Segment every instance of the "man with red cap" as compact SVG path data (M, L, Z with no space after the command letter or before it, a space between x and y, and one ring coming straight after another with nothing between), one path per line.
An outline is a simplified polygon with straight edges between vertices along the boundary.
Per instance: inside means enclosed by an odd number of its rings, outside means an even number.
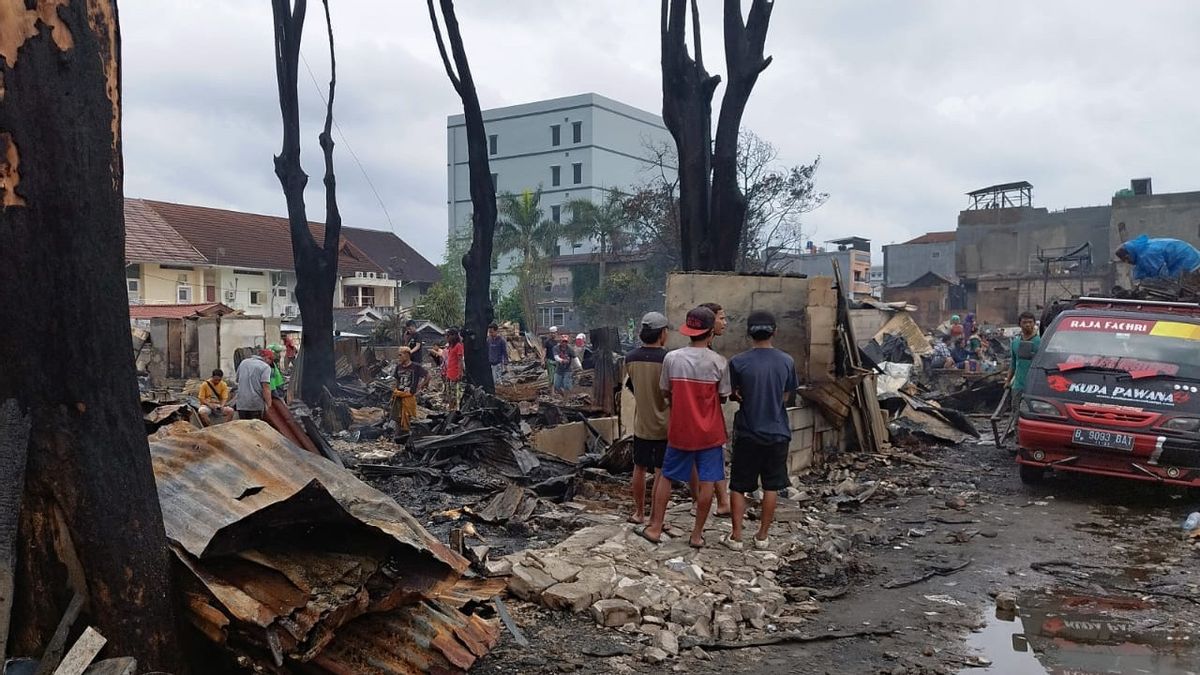
M684 325L678 331L690 339L690 346L665 354L659 385L671 406L662 474L666 479L655 484L651 522L639 533L648 540L657 543L661 538L665 511L671 488L670 480L688 483L694 468L699 479L696 517L689 543L694 548L704 547L703 529L710 510L716 482L724 479L724 447L727 437L721 403L732 393L726 359L708 348L713 336L716 319L714 312L706 307L696 307L688 312Z

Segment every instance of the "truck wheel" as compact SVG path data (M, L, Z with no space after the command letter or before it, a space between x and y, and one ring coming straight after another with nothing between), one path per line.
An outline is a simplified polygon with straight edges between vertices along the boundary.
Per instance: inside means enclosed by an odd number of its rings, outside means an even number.
M1021 464L1019 467L1019 475L1022 482L1027 485L1035 485L1041 483L1045 476L1045 468Z

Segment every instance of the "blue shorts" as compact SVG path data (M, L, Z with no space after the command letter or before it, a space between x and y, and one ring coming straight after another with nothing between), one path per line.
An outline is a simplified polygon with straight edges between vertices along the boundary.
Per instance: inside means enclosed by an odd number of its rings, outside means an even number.
M681 450L668 446L664 457L662 473L667 479L683 482L690 482L693 466L696 470L700 481L705 482L716 482L724 479L724 448L720 446L703 450L693 451Z

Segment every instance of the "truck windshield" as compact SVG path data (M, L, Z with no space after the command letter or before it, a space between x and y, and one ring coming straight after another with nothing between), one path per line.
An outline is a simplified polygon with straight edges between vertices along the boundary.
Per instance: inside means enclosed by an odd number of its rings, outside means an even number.
M1200 325L1178 321L1131 319L1108 316L1062 316L1048 341L1039 351L1044 358L1038 359L1045 368L1056 364L1087 363L1102 366L1112 366L1114 360L1124 363L1170 364L1195 374L1200 367Z

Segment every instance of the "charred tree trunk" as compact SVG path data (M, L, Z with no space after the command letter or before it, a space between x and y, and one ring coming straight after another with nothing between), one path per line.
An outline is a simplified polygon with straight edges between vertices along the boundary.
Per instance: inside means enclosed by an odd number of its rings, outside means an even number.
M120 132L120 42L116 4L113 0L39 0L4 3L5 30L0 38L0 242L0 352L7 359L0 371L0 404L10 413L17 409L30 425L26 446L14 448L12 428L0 430L4 454L0 470L14 471L13 451L26 455L15 569L0 569L0 577L16 572L15 597L0 597L0 605L13 601L8 654L40 655L76 591L88 600L77 626L92 624L108 639L108 654L136 656L142 670L179 672L180 662L168 550L141 414L130 345L124 271L123 173Z
M747 214L747 201L738 183L737 155L740 126L747 101L759 75L771 62L771 57L764 57L765 41L773 4L770 0L754 0L747 21L743 22L740 0L726 0L724 10L724 41L728 80L719 115L713 159L711 205L713 253L711 270L734 270Z
M447 53L433 0L427 0L431 22L440 54L448 76L463 104L468 147L469 185L473 208L472 221L472 243L462 260L466 278L464 340L467 380L493 393L494 385L487 356L486 331L494 316L490 293L491 265L494 234L497 216L496 196L490 173L486 134L476 88L474 84L452 0L439 0L450 49Z
M690 0L695 59L688 54L686 42L688 0L662 0L661 20L664 121L676 143L678 163L681 266L686 270L735 270L741 233L744 227L747 205L737 183L737 144L742 115L758 75L772 60L762 56L773 3L769 0L754 0L747 23L743 23L739 0L724 1L724 34L729 83L722 103L714 150L711 126L713 93L721 77L708 74L703 65L699 18L695 0Z
M663 119L676 144L679 180L679 212L681 264L684 270L709 269L713 253L710 232L711 122L713 93L721 77L709 75L703 65L698 12L695 0L691 0L691 14L695 44L695 58L688 54L686 42L688 0L661 0L661 65L663 76Z
M300 397L311 405L318 405L323 389L332 385L336 378L332 311L336 284L341 223L337 205L332 161L333 143L330 133L335 85L332 32L327 3L325 7L331 55L331 74L325 126L319 140L325 157L326 219L322 242L318 243L309 225L303 193L309 180L300 163L300 134L297 84L300 48L307 0L272 0L274 24L276 70L283 130L281 153L274 158L275 172L282 186L287 206L296 277L296 298L304 324L300 355L302 359Z

